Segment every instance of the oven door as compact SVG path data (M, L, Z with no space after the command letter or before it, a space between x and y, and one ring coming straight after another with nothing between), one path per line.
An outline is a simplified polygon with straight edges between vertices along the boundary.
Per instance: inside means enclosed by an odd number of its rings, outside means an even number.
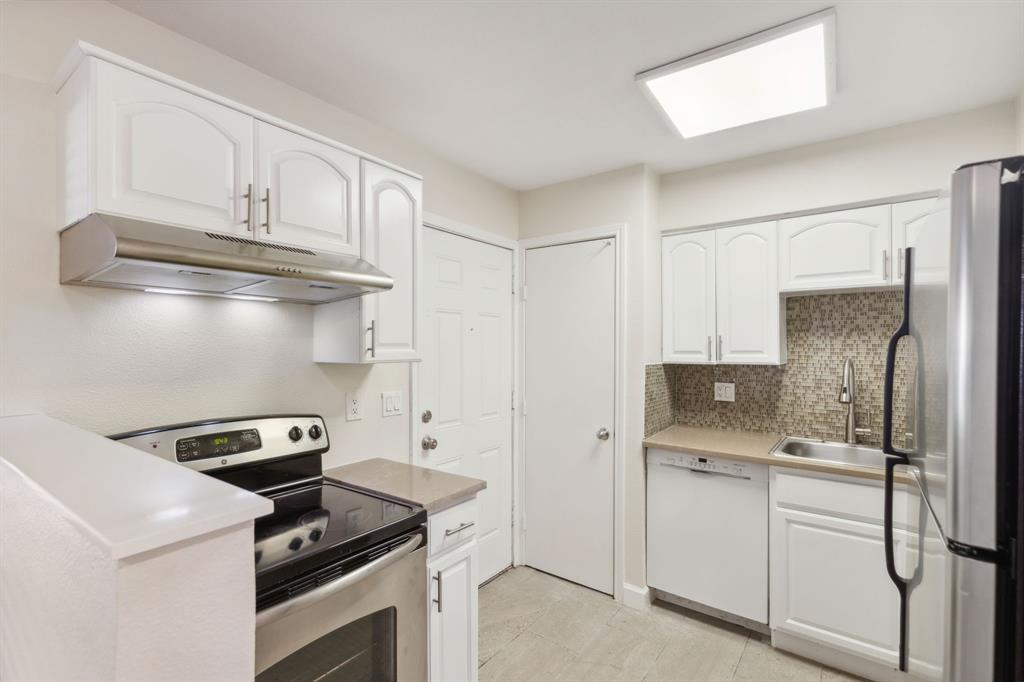
M353 680L379 682L420 681L427 677L427 608L426 551L423 531L416 531L399 547L355 570L317 588L260 611L256 614L256 682L283 682L315 680Z

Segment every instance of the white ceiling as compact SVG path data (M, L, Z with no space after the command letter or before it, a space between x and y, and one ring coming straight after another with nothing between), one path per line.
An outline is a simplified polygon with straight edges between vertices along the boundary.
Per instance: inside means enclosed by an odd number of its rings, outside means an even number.
M835 2L753 0L725 2L470 1L356 2L337 0L207 0L201 3L166 0L114 0L119 5L367 119L403 133L455 161L515 189L526 189L637 163L648 163L661 172L692 168L1012 99L1024 86L1024 0L916 1L839 0ZM685 140L669 129L632 80L635 73L829 6L837 7L838 92L833 106Z

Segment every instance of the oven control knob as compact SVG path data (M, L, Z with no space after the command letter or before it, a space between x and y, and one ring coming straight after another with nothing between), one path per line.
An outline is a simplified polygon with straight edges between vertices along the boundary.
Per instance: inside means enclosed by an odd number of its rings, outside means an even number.
M320 540L323 536L323 532L320 528L316 528L311 531L309 535L309 540L312 542L316 542Z
M317 425L313 425L309 428L308 433L311 439L316 440L320 438L322 434L322 429Z
M299 537L295 537L289 542L288 548L293 551L297 551L303 544L303 540Z
M292 442L296 442L300 440L303 435L303 431L298 426L294 426L288 431L288 436Z

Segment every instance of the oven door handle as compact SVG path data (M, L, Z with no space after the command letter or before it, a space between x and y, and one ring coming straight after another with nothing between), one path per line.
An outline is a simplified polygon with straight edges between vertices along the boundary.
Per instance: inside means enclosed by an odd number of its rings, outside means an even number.
M417 549L423 542L422 534L416 533L403 544L384 555L357 569L315 589L301 594L287 601L271 606L256 613L255 620L257 628L278 620L293 612L306 608L358 583L376 573L396 563Z

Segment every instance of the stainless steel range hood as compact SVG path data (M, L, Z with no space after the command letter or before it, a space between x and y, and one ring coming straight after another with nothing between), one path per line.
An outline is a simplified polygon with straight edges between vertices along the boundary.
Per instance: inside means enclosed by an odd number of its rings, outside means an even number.
M94 213L61 232L61 283L222 296L257 297L312 304L324 303L391 289L394 284L393 279L366 261L355 257L320 254L311 250L98 213Z

